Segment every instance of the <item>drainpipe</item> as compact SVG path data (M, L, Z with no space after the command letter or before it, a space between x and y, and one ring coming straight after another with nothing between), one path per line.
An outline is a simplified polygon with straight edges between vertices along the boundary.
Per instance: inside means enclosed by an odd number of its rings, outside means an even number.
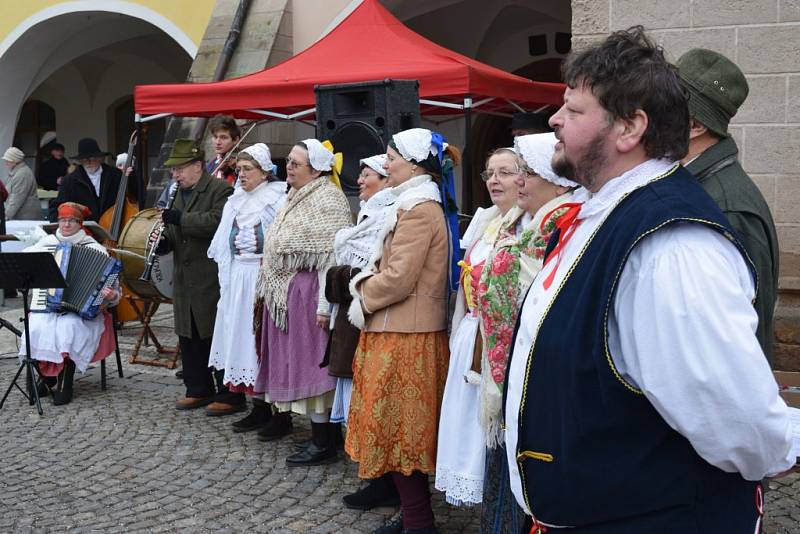
M246 19L247 12L251 2L250 0L240 0L237 7L231 26L230 30L217 64L212 80L214 82L222 80L235 50L238 44L242 28ZM191 137L199 142L204 134L208 118L204 117L195 122L192 132Z

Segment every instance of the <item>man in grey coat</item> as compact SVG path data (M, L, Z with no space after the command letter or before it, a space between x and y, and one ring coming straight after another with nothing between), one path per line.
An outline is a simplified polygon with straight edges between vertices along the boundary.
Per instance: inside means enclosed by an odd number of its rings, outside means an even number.
M745 76L733 62L719 53L704 49L692 49L680 57L677 63L679 74L689 94L689 108L691 117L689 152L682 162L690 172L696 176L704 189L720 207L736 231L756 269L758 279L755 306L759 321L756 335L767 358L771 362L774 342L773 319L778 287L779 254L776 230L769 208L761 192L739 163L737 145L728 132L729 122L746 98L749 90Z
M186 396L176 402L176 410L186 410L207 406L206 415L225 415L237 412L246 407L243 393L230 393L223 383L223 371L212 373L208 364L219 292L217 264L206 254L219 223L224 205L234 189L225 182L214 178L204 171L204 153L192 139L177 139L165 165L171 167L173 177L179 186L172 206L161 213L165 226L164 239L157 250L162 253L170 250L174 251L173 303L175 331L179 338Z
M5 152L2 158L9 171L8 177L5 182L8 192L8 198L5 204L5 215L7 220L41 220L43 216L37 193L37 183L31 170L24 162L25 155L21 150L15 147L10 147Z

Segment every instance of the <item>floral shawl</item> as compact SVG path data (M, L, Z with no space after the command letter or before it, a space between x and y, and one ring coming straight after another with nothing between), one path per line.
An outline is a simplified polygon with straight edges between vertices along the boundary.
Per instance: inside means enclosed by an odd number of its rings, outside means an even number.
M569 208L560 206L571 199L571 191L554 199L540 208L529 224L522 228L524 221L523 212L517 208L511 209L504 219L499 238L486 261L479 286L478 305L484 342L481 375L481 409L480 418L487 437L487 446L493 448L501 441L500 420L507 363L521 299L541 266L549 238L556 227L556 222Z

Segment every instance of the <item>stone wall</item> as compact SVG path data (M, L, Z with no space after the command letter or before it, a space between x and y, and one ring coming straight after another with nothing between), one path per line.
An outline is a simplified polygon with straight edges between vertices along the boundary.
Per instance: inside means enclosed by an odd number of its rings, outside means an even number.
M286 59L292 55L291 12L288 0L252 0L243 25L238 45L233 54L224 77L228 79L256 72ZM212 79L240 0L218 0L187 77L186 82L206 82ZM173 118L169 120L164 142L161 148L159 162L165 161L175 139L190 136L196 119ZM168 169L158 166L152 170L148 191L148 206L153 204L155 199L170 177ZM255 136L258 132L253 132L252 137L269 142L272 137L279 138L283 132L279 126L274 131Z
M800 72L800 0L676 0L669 2L654 0L573 0L573 49L605 36L609 32L641 23L662 46L672 61L690 48L701 47L716 50L736 62L747 76L750 87L749 97L731 123L731 131L739 147L742 164L761 190L770 206L776 223L781 251L780 292L776 321L776 347L774 367L778 369L800 371Z

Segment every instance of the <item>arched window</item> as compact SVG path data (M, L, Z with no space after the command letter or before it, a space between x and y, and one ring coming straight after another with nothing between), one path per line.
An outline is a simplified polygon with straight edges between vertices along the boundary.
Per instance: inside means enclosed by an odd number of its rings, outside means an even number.
M37 175L39 166L50 154L40 153L39 149L42 138L47 131L56 131L56 117L55 110L44 102L36 100L28 100L22 107L14 137L13 145L22 150L26 155L26 162Z

